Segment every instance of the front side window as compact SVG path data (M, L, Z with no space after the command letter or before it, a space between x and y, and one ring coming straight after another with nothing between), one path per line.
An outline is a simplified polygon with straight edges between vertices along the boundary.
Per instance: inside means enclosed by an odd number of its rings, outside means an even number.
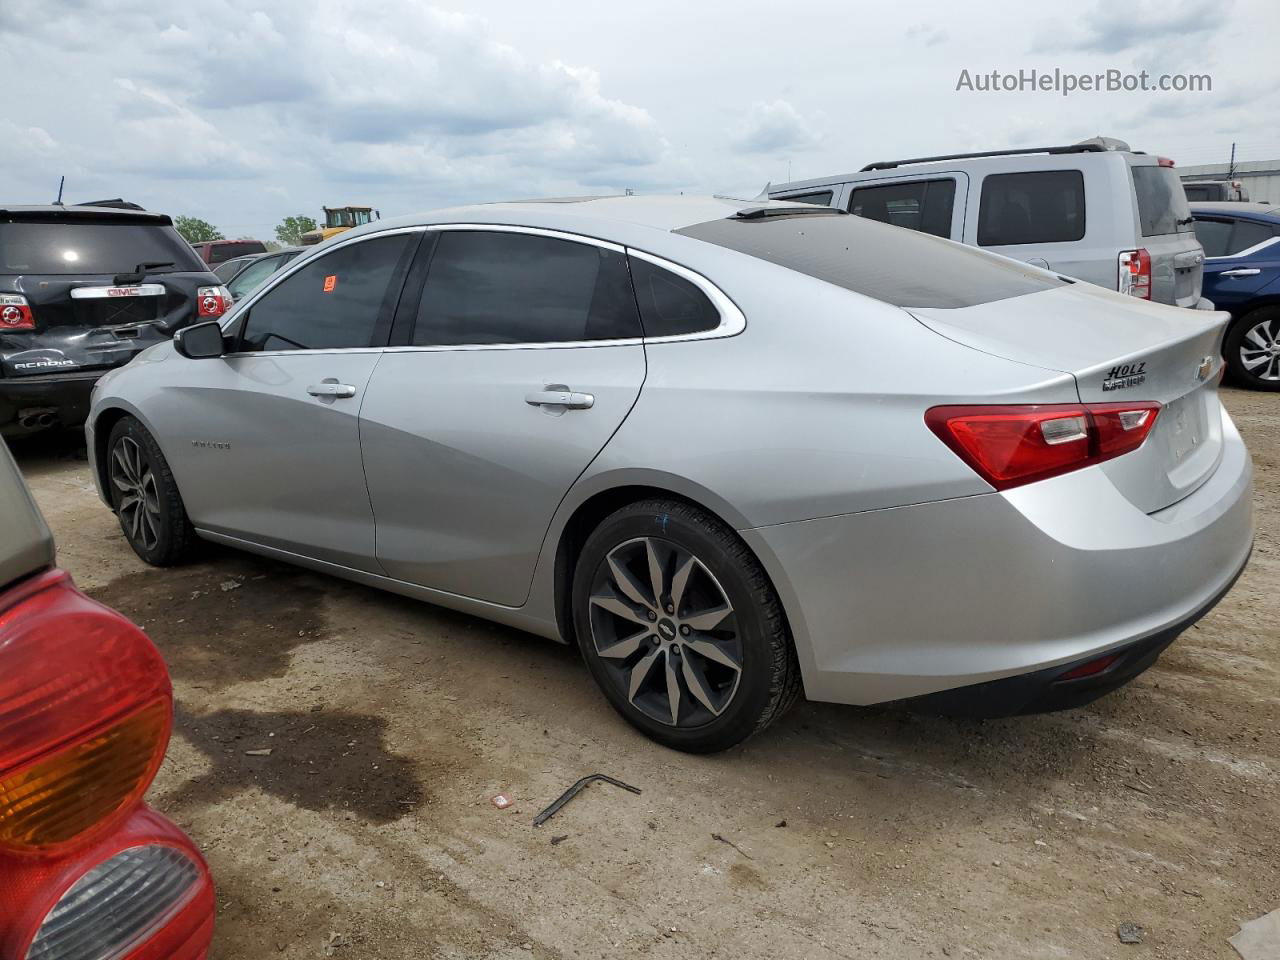
M1078 170L991 174L982 181L977 240L979 246L994 246L1078 241L1085 236L1085 194L1083 176Z
M345 246L312 261L282 281L254 303L242 327L241 351L357 348L376 346L384 340L403 276L403 259L411 241L417 241L417 234L399 234L374 238Z
M950 237L955 190L955 179L944 178L930 181L917 181L858 188L853 191L850 200L849 211L858 216L943 237Z
M1234 226L1228 251L1229 255L1236 255L1259 244L1271 239L1276 235L1270 227L1264 224L1252 221L1236 220Z
M1204 250L1206 257L1221 257L1226 256L1229 245L1232 226L1229 220L1220 220L1197 219L1194 223L1194 230L1197 238Z
M592 244L517 232L474 230L442 230L433 253L411 340L415 345L430 346L577 342L640 337L641 329L624 254Z

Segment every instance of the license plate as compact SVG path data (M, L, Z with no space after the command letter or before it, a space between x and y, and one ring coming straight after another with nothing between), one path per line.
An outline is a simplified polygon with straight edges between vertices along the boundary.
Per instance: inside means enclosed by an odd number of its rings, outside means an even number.
M75 287L70 290L71 299L106 299L157 296L165 295L165 288L162 284L150 283L125 286Z
M1198 396L1180 398L1170 403L1165 412L1168 416L1171 425L1170 442L1175 461L1180 462L1197 447L1202 440L1205 432L1202 411L1203 406Z

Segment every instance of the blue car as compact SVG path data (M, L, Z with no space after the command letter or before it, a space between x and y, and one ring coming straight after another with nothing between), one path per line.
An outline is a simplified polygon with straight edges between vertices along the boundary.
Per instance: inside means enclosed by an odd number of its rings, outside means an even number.
M1255 389L1280 391L1280 206L1265 202L1200 202L1191 204L1195 232L1205 252L1203 294L1219 308L1230 312L1233 319L1224 342L1224 356L1229 374L1237 384Z

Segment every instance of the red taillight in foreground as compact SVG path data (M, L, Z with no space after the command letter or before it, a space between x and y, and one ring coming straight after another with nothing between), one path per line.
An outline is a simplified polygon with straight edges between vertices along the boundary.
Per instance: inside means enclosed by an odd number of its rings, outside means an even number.
M1118 259L1118 281L1117 288L1120 293L1143 299L1151 300L1152 262L1148 251L1144 247L1140 249L1120 252Z
M202 857L182 831L141 804L164 755L172 720L172 697L167 668L150 640L129 620L78 592L65 572L54 570L32 577L0 595L0 958L7 960L173 960L201 960L211 937L213 906L212 882Z
M229 310L233 302L231 294L225 286L198 287L197 294L197 314L199 318L207 319L219 317Z
M930 429L988 483L1001 490L1052 477L1113 458L1139 448L1151 430L1161 407L1155 403L1107 403L1078 405L1062 404L1011 406L938 406L926 411L925 420Z
M12 294L0 294L0 332L19 330L33 330L35 326L33 313L25 297L20 295Z

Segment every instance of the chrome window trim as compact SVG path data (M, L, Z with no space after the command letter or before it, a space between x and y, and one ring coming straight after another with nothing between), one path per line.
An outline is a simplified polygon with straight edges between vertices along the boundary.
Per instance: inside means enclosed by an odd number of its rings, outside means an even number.
M324 354L447 352L498 350L529 350L589 348L671 343L731 337L744 332L746 325L745 315L730 298L705 276L681 265L647 252L590 236L552 229L504 224L470 223L439 223L397 228L363 235L338 242L317 257L297 256L246 299L237 304L221 326L224 331L259 299L298 270L342 247L383 236L420 232L437 232L455 230L515 233L546 237L591 245L638 258L669 271L693 284L712 302L720 317L719 326L703 331L659 337L638 337L602 340L446 345L414 345L353 348L323 348L304 350L250 351L226 354L226 358L271 357Z
M445 223L427 225L425 229L432 232L441 231L471 231L525 234L563 240L601 247L619 253L626 253L625 248L619 244L586 235L551 229L515 225L471 223Z
M1251 256L1275 244L1280 243L1280 236L1274 236L1270 238L1238 252L1214 257L1205 257L1206 262L1211 261L1235 259Z

